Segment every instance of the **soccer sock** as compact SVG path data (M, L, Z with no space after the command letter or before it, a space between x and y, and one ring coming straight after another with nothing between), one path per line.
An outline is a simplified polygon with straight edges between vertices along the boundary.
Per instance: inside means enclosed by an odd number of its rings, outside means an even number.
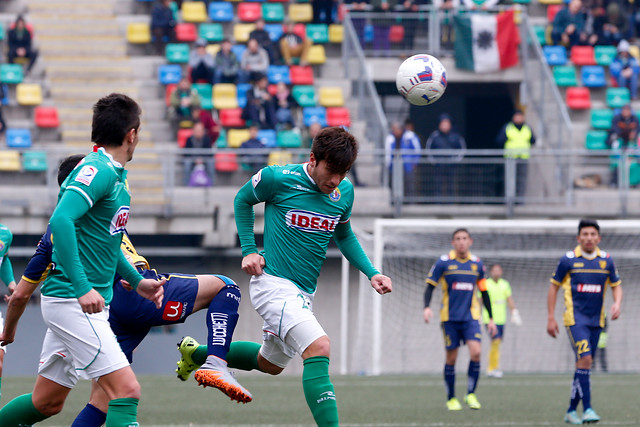
M330 380L328 371L329 369L329 358L322 356L316 356L305 359L303 363L303 373L302 378L304 394L308 405L318 426L323 427L338 426L338 411L336 398L333 385Z
M88 403L78 415L75 419L71 427L100 427L105 423L107 414L103 412L94 406Z
M582 397L583 392L581 386L580 382L578 378L578 368L574 375L574 380L573 378L570 400L570 404L567 412L575 411Z
M455 365L451 365L445 364L444 371L444 375L445 385L447 393L447 400L452 399L455 395Z
M500 356L500 351L501 339L496 339L491 341L489 356L489 361L487 370L490 372L497 370L499 366Z
M468 369L468 394L474 393L478 382L480 369L480 362L470 361Z
M240 301L240 289L235 285L225 285L213 299L209 305L206 322L208 331L207 356L212 355L224 360L226 359L233 333L239 317L238 313L238 309Z
M591 390L590 376L591 370L589 369L576 369L576 375L577 379L580 385L580 389L582 390L582 401L584 410L591 408L591 398L590 394Z
M229 351L227 355L228 368L238 369L247 371L258 370L258 356L261 345L257 343L248 341L237 341L231 343Z
M139 399L133 398L120 398L118 399L114 399L109 402L109 406L107 414L105 427L132 427L139 426L137 419L137 408Z
M4 406L0 411L0 426L5 427L10 427L29 426L31 425L49 418L38 411L33 404L32 399L32 394L30 393L16 397Z
M197 364L201 365L205 363L207 357L208 347L207 345L200 345L194 352L191 356L192 361Z

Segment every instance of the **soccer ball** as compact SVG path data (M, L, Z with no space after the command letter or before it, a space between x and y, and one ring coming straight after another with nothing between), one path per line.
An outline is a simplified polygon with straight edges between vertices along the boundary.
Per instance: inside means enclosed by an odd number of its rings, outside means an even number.
M418 54L406 59L399 67L396 77L396 86L399 93L412 104L420 106L429 105L437 101L443 94L447 86L446 71L444 67L438 59L428 54Z

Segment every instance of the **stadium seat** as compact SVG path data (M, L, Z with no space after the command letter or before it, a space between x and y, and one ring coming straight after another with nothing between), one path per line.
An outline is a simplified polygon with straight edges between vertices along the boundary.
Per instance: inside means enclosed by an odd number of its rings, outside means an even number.
M277 85L275 84L269 84L267 88L268 93L273 96L275 96L277 92Z
M283 81L286 85L291 83L290 72L288 65L270 65L267 71L267 76L270 84L276 84Z
M238 84L236 88L237 94L237 99L238 107L243 108L245 107L247 100L247 92L252 88L251 84L245 83L241 84Z
M219 83L214 86L213 91L213 104L215 108L219 110L234 109L238 108L237 89L235 84L229 84Z
M629 51L630 55L639 60L640 60L640 48L636 45L633 44L629 46Z
M178 23L175 27L176 40L179 42L195 42L198 37L197 29L194 23Z
M39 128L57 128L60 124L58 112L55 107L49 107L39 106L34 109L34 121L35 125Z
M311 4L307 3L291 3L289 6L289 20L296 22L311 22L313 19L313 10Z
M247 141L250 137L250 133L248 129L230 129L227 133L227 146L230 148L239 148L243 142Z
M303 23L296 23L294 26L293 32L297 35L301 37L302 39L306 39L306 25ZM286 31L286 29L284 25L282 30Z
M342 43L344 36L344 29L343 25L339 24L331 24L328 29L329 35L328 33L329 41L329 42L334 43Z
M217 53L220 49L220 44L208 44L206 47L206 51L215 58L215 57Z
M261 5L257 3L244 2L237 5L237 16L240 21L245 22L254 22L262 17L262 12Z
M314 81L313 72L312 68L309 66L298 66L292 65L290 68L290 73L291 83L294 85L313 85Z
M268 156L267 164L270 166L282 166L293 163L293 158L292 153L285 150L272 150Z
M544 46L543 51L548 65L552 66L559 65L563 65L567 62L567 58L566 49L562 46Z
M326 107L340 107L344 105L344 99L342 89L338 87L321 87L319 90L319 105Z
M212 95L212 85L208 83L192 83L192 89L196 91L200 97L201 108L205 110L210 110L213 108Z
M193 134L193 130L192 129L188 129L184 128L186 129L179 129L177 132L177 141L178 147L183 148L185 147L187 139Z
M328 26L325 24L307 24L306 27L306 36L314 43L328 43L329 37Z
M586 136L585 147L590 150L605 150L609 148L606 143L608 132L603 130L589 130Z
M302 141L301 137L299 133L295 131L281 131L277 133L277 146L284 148L298 148L302 146Z
M0 82L10 84L17 84L22 82L24 77L23 68L20 64L2 64L0 67Z
M249 35L255 28L255 24L251 23L239 23L234 25L233 30L233 37L237 43L246 43L249 39Z
M298 104L302 107L309 107L316 106L317 102L316 98L315 89L313 86L307 85L299 85L292 88L292 95Z
M19 105L32 106L40 105L43 99L42 90L40 84L34 83L19 83L16 88L16 95L17 101Z
M224 37L224 33L223 28L221 24L213 23L204 23L199 25L198 32L198 37L203 39L209 42L218 42L222 41Z
M21 170L20 153L15 150L0 150L0 171L7 172L17 172Z
M247 49L246 45L242 44L234 44L231 49L234 54L235 52L235 54L238 59L238 61L241 61L244 51Z
M389 28L389 41L393 43L399 43L403 41L405 33L404 26L400 25L391 25Z
M303 121L304 125L308 127L314 123L319 123L323 127L327 127L327 115L325 107L317 106L319 107L303 107Z
M278 41L284 32L282 25L278 24L265 24L264 30L265 29L269 35L270 39L275 42Z
M0 100L0 104L5 105L9 105L10 103L9 93L9 89L8 85L4 83L0 83L2 91L4 95L3 96Z
M609 66L617 54L617 50L615 46L601 46L599 45L594 47L594 54L596 62L599 65L605 66Z
M151 42L151 37L150 26L148 22L137 22L133 23L129 23L127 26L127 42L133 44L145 44Z
M168 84L165 89L165 104L167 107L170 106L170 99L171 95L176 88L177 86L177 84Z
M326 56L325 49L323 45L312 45L309 50L308 56L308 60L310 64L314 65L318 65L326 63Z
M279 3L262 3L262 15L265 22L282 22L285 18L285 14L283 5Z
M590 117L590 124L592 128L602 130L608 130L612 127L613 111L609 109L592 109Z
M8 128L6 132L6 143L7 147L14 148L31 148L32 142L31 133L29 129L17 128Z
M226 136L226 131L224 128L220 128L220 133L217 140L215 142L215 147L218 148L225 148L227 147Z
M576 69L573 65L562 65L553 67L553 75L555 82L558 86L576 86L578 85Z
M591 46L574 46L571 50L571 60L574 65L594 65L596 64L594 52L594 48Z
M215 22L229 22L233 21L234 17L234 13L232 4L228 2L210 2L208 11L210 19Z
M536 38L538 42L543 47L546 43L546 31L544 26L539 25L535 25L534 27L533 25L533 30L536 36Z
M238 161L236 153L224 152L219 152L214 155L214 160L215 170L218 172L223 172L227 173L234 172L238 171L239 167Z
M200 1L183 1L181 8L181 15L182 21L190 23L200 23L208 21L208 17L205 3Z
M25 151L22 156L22 166L24 171L33 172L45 172L48 170L47 163L47 156L46 152L42 151Z
M591 107L591 101L590 92L588 88L584 87L569 87L566 91L566 102L568 107L572 109L587 109Z
M583 66L581 70L581 78L583 86L596 88L599 87L606 87L606 82L605 71L603 66L595 65L590 66Z
M615 88L611 87L606 89L606 103L608 107L613 108L620 108L630 102L630 94L628 88Z
M327 115L327 126L340 126L351 127L351 122L350 113L348 109L343 107L330 107L326 109Z
M277 143L277 136L275 130L268 129L264 129L259 131L257 136L260 141L266 146L264 147L272 148L276 147Z
M539 3L546 5L561 5L566 2L563 1L565 0L539 0Z
M175 64L168 64L166 65L161 65L158 69L158 80L160 84L165 85L174 83L178 83L182 77L182 66Z
M549 5L547 8L547 22L552 23L555 17L555 16L563 6L560 4L555 4L553 5Z
M188 63L189 55L189 45L185 43L170 43L166 45L165 52L165 57L168 63Z
M219 115L220 121L222 126L229 127L234 127L236 128L241 127L245 127L245 121L241 118L242 112L242 108L235 108L233 109L227 109L219 111Z

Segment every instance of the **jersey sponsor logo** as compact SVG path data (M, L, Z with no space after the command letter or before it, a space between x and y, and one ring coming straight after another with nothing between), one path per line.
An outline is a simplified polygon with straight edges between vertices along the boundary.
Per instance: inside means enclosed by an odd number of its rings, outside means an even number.
M448 270L454 270L458 269L458 266L456 265L449 265L448 268Z
M185 313L186 305L181 302L177 301L168 301L165 305L164 311L163 312L162 319L166 321L175 321L181 319Z
M302 186L303 185L297 184L291 187L290 188L290 189L295 190L305 191L307 192L311 191L310 189Z
M285 215L287 227L295 228L307 232L319 232L332 233L338 223L339 217L335 216L328 216L309 211L301 210L290 210Z
M252 185L254 188L258 185L261 180L262 169L257 172L257 173L253 175L251 179Z
M281 171L283 174L288 175L301 176L301 174L299 172L291 170L285 169Z
M339 189L337 188L335 188L329 195L330 200L334 201L335 202L339 201L341 197L341 193Z
M474 289L474 285L473 283L463 282L455 282L451 285L453 290L462 291L473 291Z
M577 291L583 293L601 293L602 289L602 285L598 284L578 284L577 287Z
M129 216L130 208L129 206L121 206L118 210L114 215L111 221L110 228L110 234L113 235L125 232L125 231Z
M601 269L605 269L607 264L607 261L606 260L603 260L599 261L599 264Z
M75 181L79 182L88 186L89 186L97 174L98 170L94 166L86 165L79 171L77 177L76 175Z
M580 263L582 262L578 263L574 263L573 265L573 268L579 268L584 267L584 263Z

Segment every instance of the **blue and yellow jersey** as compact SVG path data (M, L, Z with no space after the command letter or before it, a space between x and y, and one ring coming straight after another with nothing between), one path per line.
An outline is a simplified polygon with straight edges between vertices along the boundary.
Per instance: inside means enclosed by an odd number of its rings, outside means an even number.
M605 315L604 300L607 287L614 287L620 285L621 281L613 261L609 254L597 248L595 257L591 259L585 258L579 246L572 251L567 252L561 259L551 280L552 284L563 287L565 303L564 326L580 325L604 327Z
M435 286L442 285L443 295L440 317L440 321L461 321L476 320L480 318L480 309L478 300L474 296L476 285L481 292L486 290L484 265L479 258L471 254L465 259L456 258L455 251L451 251L448 255L442 255L430 270L426 283Z

